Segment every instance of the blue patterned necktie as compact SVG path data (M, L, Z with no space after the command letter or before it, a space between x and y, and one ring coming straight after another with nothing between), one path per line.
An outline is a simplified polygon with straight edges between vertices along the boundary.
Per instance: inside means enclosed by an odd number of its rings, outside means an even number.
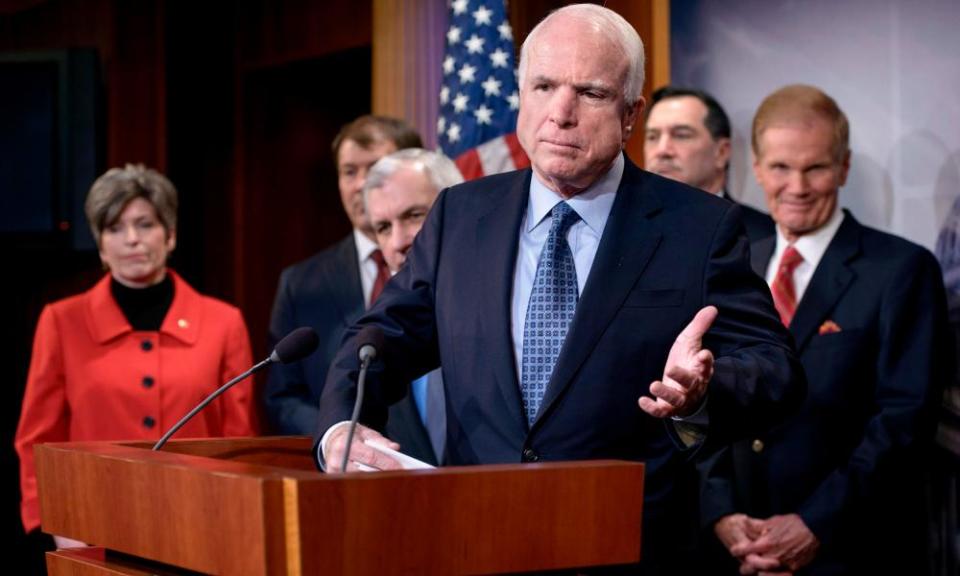
M566 202L561 202L553 208L551 227L540 256L526 313L523 336L521 376L521 390L528 424L532 424L536 417L556 361L574 315L578 297L578 285L573 256L566 238L569 228L581 218Z

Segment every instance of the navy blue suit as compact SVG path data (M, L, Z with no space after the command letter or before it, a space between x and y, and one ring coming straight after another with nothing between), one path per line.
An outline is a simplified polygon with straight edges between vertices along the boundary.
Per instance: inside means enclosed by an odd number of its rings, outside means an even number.
M740 204L742 212L742 217L748 239L752 243L774 235L775 233L775 225L773 220L768 214L744 204ZM725 189L721 195L732 202L736 202Z
M354 235L350 234L336 244L303 261L289 267L282 272L275 299L268 337L270 350L284 336L297 327L310 326L316 330L320 339L318 350L304 360L289 365L271 364L265 387L265 407L273 430L281 434L312 435L316 434L320 400L329 366L339 348L344 331L363 314L365 309ZM428 435L421 422L411 395L405 395L390 408L390 418L381 430L402 445L402 451L424 461L436 463Z
M924 460L935 426L934 412L942 386L953 376L944 289L937 261L927 250L892 235L864 227L847 213L800 301L790 326L807 375L810 391L799 412L778 427L722 451L712 462L701 502L706 525L734 511L762 518L775 514L798 513L822 543L818 557L805 574L920 573L924 566L923 480ZM775 236L752 245L754 269L763 275L775 249Z
M747 243L736 204L643 171L627 161L611 214L536 421L529 428L523 412L511 337L511 296L521 220L527 206L531 170L493 176L456 186L441 193L413 246L406 265L367 314L348 330L348 339L332 366L322 402L320 430L349 417L355 393L356 362L351 340L363 325L378 324L387 336L382 362L372 376L362 421L377 426L385 415L384 404L402 391L404 382L441 364L446 392L448 463L456 465L610 458L646 461L644 562L655 563L658 555L683 546L680 535L695 518L688 508L690 497L675 480L689 458L672 439L666 422L645 415L636 402L663 373L667 354L677 335L704 305L717 305L721 313L703 342L718 357L709 391L709 438L734 438L763 429L780 420L801 399L804 389L802 371L773 308L766 285L750 269Z

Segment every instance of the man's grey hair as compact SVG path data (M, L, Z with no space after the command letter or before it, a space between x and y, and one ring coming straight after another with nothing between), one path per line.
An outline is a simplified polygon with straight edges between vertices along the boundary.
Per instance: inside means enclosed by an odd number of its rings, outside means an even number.
M402 168L409 167L424 173L438 192L444 189L463 182L464 178L454 162L442 154L420 148L408 148L394 152L379 159L370 169L366 177L363 189L363 200L366 209L369 191L383 186L386 180Z
M624 86L624 96L627 104L632 105L641 98L645 72L644 67L645 58L643 42L634 27L621 16L612 10L593 4L573 4L561 8L549 14L534 27L525 40L521 48L518 70L518 79L522 91L524 87L524 80L527 67L529 46L537 41L538 36L545 24L560 14L572 16L589 24L617 45L627 59L628 68Z

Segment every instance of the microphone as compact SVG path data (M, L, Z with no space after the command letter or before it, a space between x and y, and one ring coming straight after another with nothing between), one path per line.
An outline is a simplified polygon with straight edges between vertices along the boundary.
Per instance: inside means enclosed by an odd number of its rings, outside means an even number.
M294 330L278 342L270 356L228 382L209 395L168 430L156 443L151 450L158 451L169 439L176 432L207 405L231 387L270 364L276 362L287 364L297 361L311 354L319 346L319 338L316 332L310 327L301 327Z
M315 351L319 344L319 338L315 330L309 327L301 327L292 331L286 336L278 342L269 358L269 362L279 362L284 364L288 364L299 360L309 355Z
M361 365L357 385L357 394L353 411L349 426L346 446L342 462L341 471L346 472L353 439L363 401L366 375L370 364L377 356L378 350L383 348L384 342L384 336L382 330L376 325L366 325L360 331L357 337L358 355Z

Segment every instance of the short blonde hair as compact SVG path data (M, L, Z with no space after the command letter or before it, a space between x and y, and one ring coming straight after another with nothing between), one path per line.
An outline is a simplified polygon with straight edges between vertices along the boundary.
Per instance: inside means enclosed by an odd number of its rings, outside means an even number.
M115 223L129 202L137 198L143 198L155 208L158 218L165 229L168 236L176 231L178 199L177 191L171 182L160 173L141 164L128 164L121 168L112 168L97 179L92 186L87 196L85 204L85 213L96 244L100 246L100 238L104 229Z
M845 114L831 97L817 87L800 84L795 84L782 87L766 97L760 105L754 117L752 127L752 148L756 157L760 157L760 138L764 130L775 124L798 122L808 122L814 118L820 118L833 125L833 135L832 154L837 161L843 161L849 150L849 123Z

